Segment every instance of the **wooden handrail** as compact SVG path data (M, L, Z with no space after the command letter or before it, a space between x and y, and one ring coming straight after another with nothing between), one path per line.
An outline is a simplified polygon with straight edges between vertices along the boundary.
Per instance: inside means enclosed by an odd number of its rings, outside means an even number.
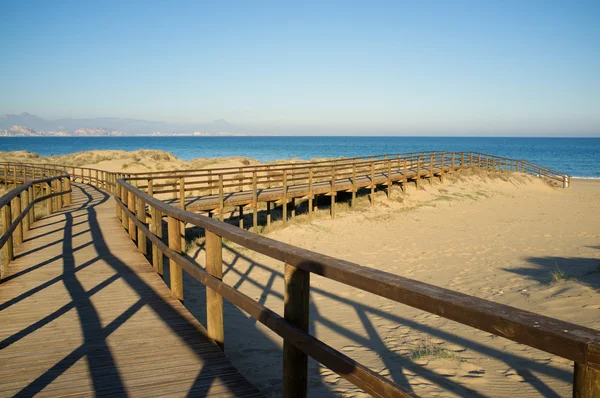
M0 198L0 210L2 214L2 234L0 238L0 249L4 251L4 266L9 266L14 257L14 248L23 242L23 235L35 220L34 211L35 204L45 202L49 214L71 203L70 175L61 170L39 167L19 166L18 173L16 166L6 163L0 163L4 170L3 175L5 185L8 177L7 166L14 166L11 180L16 186ZM36 188L47 193L36 197ZM55 175L43 178L44 172ZM40 170L43 177L38 179L37 175Z

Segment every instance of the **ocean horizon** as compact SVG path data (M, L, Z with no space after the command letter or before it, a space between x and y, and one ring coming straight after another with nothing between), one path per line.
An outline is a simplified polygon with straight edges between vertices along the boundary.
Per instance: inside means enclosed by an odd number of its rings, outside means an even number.
M91 150L121 150L130 151L142 149L163 150L187 161L197 158L232 157L248 157L264 162L275 160L297 158L307 160L318 158L351 157L434 150L480 152L511 158L528 160L579 178L600 179L600 138L524 137L446 137L386 136L372 137L358 136L156 136L125 136L121 137L0 137L0 151L26 150L44 156L60 155Z

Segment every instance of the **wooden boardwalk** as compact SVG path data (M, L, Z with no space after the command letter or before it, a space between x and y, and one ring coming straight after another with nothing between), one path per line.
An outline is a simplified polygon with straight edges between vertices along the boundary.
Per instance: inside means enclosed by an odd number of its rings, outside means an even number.
M406 170L406 175L401 170L392 170L389 175L384 172L378 172L373 175L358 175L353 185L352 178L338 178L334 182L328 181L316 182L312 184L312 195L329 195L339 192L351 192L354 187L358 189L369 188L374 185L383 185L388 182L404 182L415 181L420 178L431 178L439 176L443 173L451 173L462 167L458 166L452 167L445 166L443 170L439 167L423 169L410 168ZM258 190L257 197L258 202L279 202L286 199L309 198L310 188L308 183L287 186L284 199L284 189L280 186ZM216 195L190 196L185 198L186 209L192 211L211 211L220 208L220 196ZM243 206L253 203L253 190L245 190L240 192L224 193L223 204L227 206ZM180 199L166 199L165 203L180 207Z
M108 195L89 185L73 184L73 201L71 205L35 223L25 235L25 241L16 250L15 260L11 263L6 277L0 281L0 396L194 396L260 396L259 392L236 370L214 342L206 336L206 331L178 300L171 298L170 290L129 238L116 217L114 204Z

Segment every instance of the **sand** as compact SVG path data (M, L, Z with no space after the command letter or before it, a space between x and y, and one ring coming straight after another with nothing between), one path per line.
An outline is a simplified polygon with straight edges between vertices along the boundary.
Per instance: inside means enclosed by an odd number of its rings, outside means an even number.
M35 153L27 151L16 151L6 152L0 151L0 162L14 162L52 164L93 168L113 172L147 172L177 170L211 169L233 167L241 167L251 165L263 164L259 160L243 157L211 158L196 158L189 161L185 161L168 152L157 150L138 150L134 151L112 150L93 150L58 156L41 156ZM266 164L291 163L302 163L308 161L295 158L263 163ZM310 159L313 161L325 159Z
M320 218L309 225L301 219L285 228L274 228L266 236L325 254L468 294L594 328L600 328L600 182L576 180L571 189L552 189L536 178L522 175L488 179L477 174L453 183L427 185L418 193L412 187L406 195L396 192L390 201L379 195L375 207L353 212L340 212L335 220ZM311 333L356 360L424 396L571 396L572 363L551 355L313 275L311 279ZM226 352L242 372L269 397L281 394L281 339L231 305L226 305ZM283 306L283 264L226 242L226 282L281 314ZM362 396L361 392L332 372L310 360L310 396ZM186 281L186 305L203 321L204 289L188 277ZM203 264L205 253L192 249L190 253Z

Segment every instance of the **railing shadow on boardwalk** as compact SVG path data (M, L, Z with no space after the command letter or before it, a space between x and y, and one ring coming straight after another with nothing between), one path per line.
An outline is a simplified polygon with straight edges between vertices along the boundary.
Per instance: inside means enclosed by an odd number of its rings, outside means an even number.
M62 244L62 254L42 263L36 264L24 271L0 280L0 284L16 279L24 274L61 258L64 264L62 275L54 278L1 305L0 310L7 308L30 297L36 293L58 283L63 283L72 300L46 317L15 333L0 343L0 350L5 348L28 336L74 308L77 312L84 343L66 356L21 390L16 396L26 397L35 395L40 392L82 358L86 357L94 390L96 396L127 396L127 390L107 341L108 337L147 304L159 317L199 359L203 356L203 351L188 340L189 333L198 333L196 327L175 311L148 285L133 271L109 250L99 225L95 207L108 200L109 195L91 186L84 187L73 185L73 190L79 190L86 199L54 214L48 218L65 219L45 225L65 223ZM140 299L107 325L102 327L99 314L91 301L91 297L117 280L122 280L139 295ZM74 254L79 248L73 247L73 220L87 217L91 241L98 255L83 264L75 267ZM76 276L77 272L101 260L114 269L115 274L91 289L86 291ZM206 396L212 380L219 375L211 374L208 363L200 369L195 382L190 388L189 394L195 396ZM87 190L93 190L97 200ZM42 247L25 255L31 255Z
M312 286L310 304L310 333L314 335L317 324L325 327L352 341L356 344L377 353L388 370L393 381L412 391L410 384L404 375L403 370L409 371L446 390L452 391L462 396L486 396L466 386L435 373L413 362L408 356L393 352L386 345L370 318L374 316L412 329L463 347L503 362L515 370L532 387L542 395L548 397L561 396L532 372L567 383L572 381L572 372L551 365L538 362L520 355L512 354L482 343L433 327L412 320L337 294ZM235 274L238 280L233 286L237 291L245 284L250 284L261 292L257 301L264 305L270 295L283 302L283 295L274 289L275 283L283 284L284 277L282 272L245 255L228 244L223 244L223 250L233 258L228 262L224 254L224 278L230 273ZM225 317L244 331L243 342L252 342L256 353L275 353L275 363L269 369L269 377L280 382L281 371L276 365L281 362L282 352L263 331L257 328L257 321L243 313L233 305L225 305ZM321 295L340 304L352 307L359 318L367 337L321 314L315 305L315 295ZM195 299L185 301L188 308L202 323L206 316L204 303L196 303L198 297L205 297L205 286L189 276L185 281L186 297ZM327 386L319 372L317 362L310 359L309 364L310 379L318 385L327 389L335 386ZM253 269L268 273L266 284L251 276ZM188 258L196 260L205 249L202 245ZM243 261L249 263L244 272L236 269L236 264ZM202 230L194 227L196 234L203 234Z

